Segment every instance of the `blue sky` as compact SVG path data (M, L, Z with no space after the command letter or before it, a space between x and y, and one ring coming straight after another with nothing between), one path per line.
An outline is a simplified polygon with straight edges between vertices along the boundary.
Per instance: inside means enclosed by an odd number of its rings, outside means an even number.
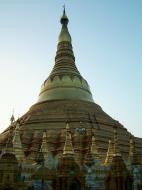
M37 99L41 84L49 74L54 64L54 60L58 36L61 27L59 21L62 11L63 4L66 3L67 14L70 20L69 24L69 28L72 38L77 67L89 84L94 97L94 101L100 105L102 109L125 126L134 135L142 137L142 56L142 0L91 0L87 1L77 0L4 0L0 2L0 85L1 89L0 100L0 131L2 131L8 126L10 117L14 108L16 118L26 112Z

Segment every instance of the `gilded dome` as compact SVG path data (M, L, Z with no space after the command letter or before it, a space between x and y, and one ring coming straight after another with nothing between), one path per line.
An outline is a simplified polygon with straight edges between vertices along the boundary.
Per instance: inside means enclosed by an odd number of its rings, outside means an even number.
M88 83L87 82L80 74L75 64L75 58L73 53L71 41L71 37L69 33L67 25L68 23L68 19L64 11L63 15L61 19L62 28L59 36L58 43L57 51L55 59L55 64L51 73L48 78L47 78L41 87L41 90L39 95L38 102L40 102L50 100L61 100L65 99L78 100L82 100L86 101L93 102L92 94L91 94Z

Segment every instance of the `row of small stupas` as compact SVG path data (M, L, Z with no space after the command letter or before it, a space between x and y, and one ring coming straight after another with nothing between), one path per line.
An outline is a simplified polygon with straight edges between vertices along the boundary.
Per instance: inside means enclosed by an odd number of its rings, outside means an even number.
M20 125L19 120L13 121L14 117L12 117L10 128L10 133L9 133L5 148L2 150L0 160L0 189L20 189L22 190L27 189L39 190L43 189L66 190L76 190L74 189L91 190L140 190L142 187L142 168L137 161L137 159L133 137L130 139L129 148L129 155L127 160L122 157L119 146L118 141L117 129L114 129L113 139L108 141L108 149L106 153L105 162L101 162L100 156L94 135L94 131L92 131L91 142L88 146L87 152L82 160L77 154L81 154L81 146L79 151L74 150L72 139L72 135L70 130L69 123L66 124L65 135L65 141L63 149L59 156L55 156L54 152L50 151L48 141L47 135L47 131L44 131L43 134L41 146L39 151L35 160L33 160L29 157L26 156L23 150L20 134Z
M48 185L48 189L67 190L75 189L80 190L88 189L107 190L119 190L136 189L141 188L142 148L142 139L134 137L126 128L103 111L101 107L94 102L88 83L81 75L78 70L75 63L75 59L72 47L72 40L67 26L69 21L64 10L61 20L62 28L59 36L57 50L55 60L55 64L49 76L44 82L41 89L37 103L32 106L29 111L17 120L11 119L11 124L0 136L1 166L0 164L1 176L1 182L3 185L11 179L6 172L12 173L10 169L4 170L3 163L10 165L10 160L13 160L13 163L17 169L13 169L16 175L18 174L21 185L26 184L23 188L27 188L27 184L30 188L41 189ZM15 177L14 179L19 179Z

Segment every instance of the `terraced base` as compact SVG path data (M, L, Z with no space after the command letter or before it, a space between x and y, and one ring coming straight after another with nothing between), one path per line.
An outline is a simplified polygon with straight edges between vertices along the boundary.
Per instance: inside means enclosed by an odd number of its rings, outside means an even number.
M114 127L117 127L118 139L119 144L120 148L123 158L127 160L129 151L129 139L131 134L117 121L113 119L103 111L101 107L94 103L89 102L85 101L76 100L57 100L55 101L48 101L40 103L33 105L27 113L20 118L20 124L21 122L20 130L22 143L24 151L26 156L33 160L36 158L37 152L39 152L42 140L43 132L46 131L47 135L47 140L49 149L55 156L62 154L65 141L65 137L66 123L69 123L70 130L71 130L73 146L77 157L78 157L82 160L87 152L90 144L91 140L92 133L94 133L96 140L97 147L102 161L103 163L106 156L108 145L109 139L113 138L114 131ZM140 162L142 159L142 138L135 138L136 146L136 151L139 156ZM5 132L0 135L0 139L1 149L5 144L6 140L9 129L8 128Z

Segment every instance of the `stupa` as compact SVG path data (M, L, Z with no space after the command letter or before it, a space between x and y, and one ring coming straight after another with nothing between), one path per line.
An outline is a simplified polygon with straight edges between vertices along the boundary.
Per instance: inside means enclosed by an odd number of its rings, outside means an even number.
M129 155L131 134L124 126L104 112L102 108L94 102L88 83L83 77L78 70L75 63L75 59L72 46L72 40L68 28L68 24L69 20L64 9L63 15L60 20L62 27L59 35L54 67L47 79L43 82L37 102L33 105L30 108L23 116L18 119L18 129L16 126L17 121L13 121L13 125L7 128L4 132L0 134L0 151L3 151L12 129L17 132L17 141L15 141L18 145L15 147L21 147L22 151L19 155L24 155L25 159L29 159L32 163L37 160L43 141L43 133L46 140L44 148L51 154L50 157L59 158L63 152L66 139L66 126L69 126L71 137L72 145L77 163L82 163L84 160L86 155L90 148L89 147L92 141L92 136L95 141L95 145L98 147L96 151L101 163L105 163L106 155L108 148L108 142L113 139L114 129L117 129L119 149L124 160L127 160ZM135 148L135 155L137 162L142 164L142 138L133 137ZM15 132L13 134L14 137Z

